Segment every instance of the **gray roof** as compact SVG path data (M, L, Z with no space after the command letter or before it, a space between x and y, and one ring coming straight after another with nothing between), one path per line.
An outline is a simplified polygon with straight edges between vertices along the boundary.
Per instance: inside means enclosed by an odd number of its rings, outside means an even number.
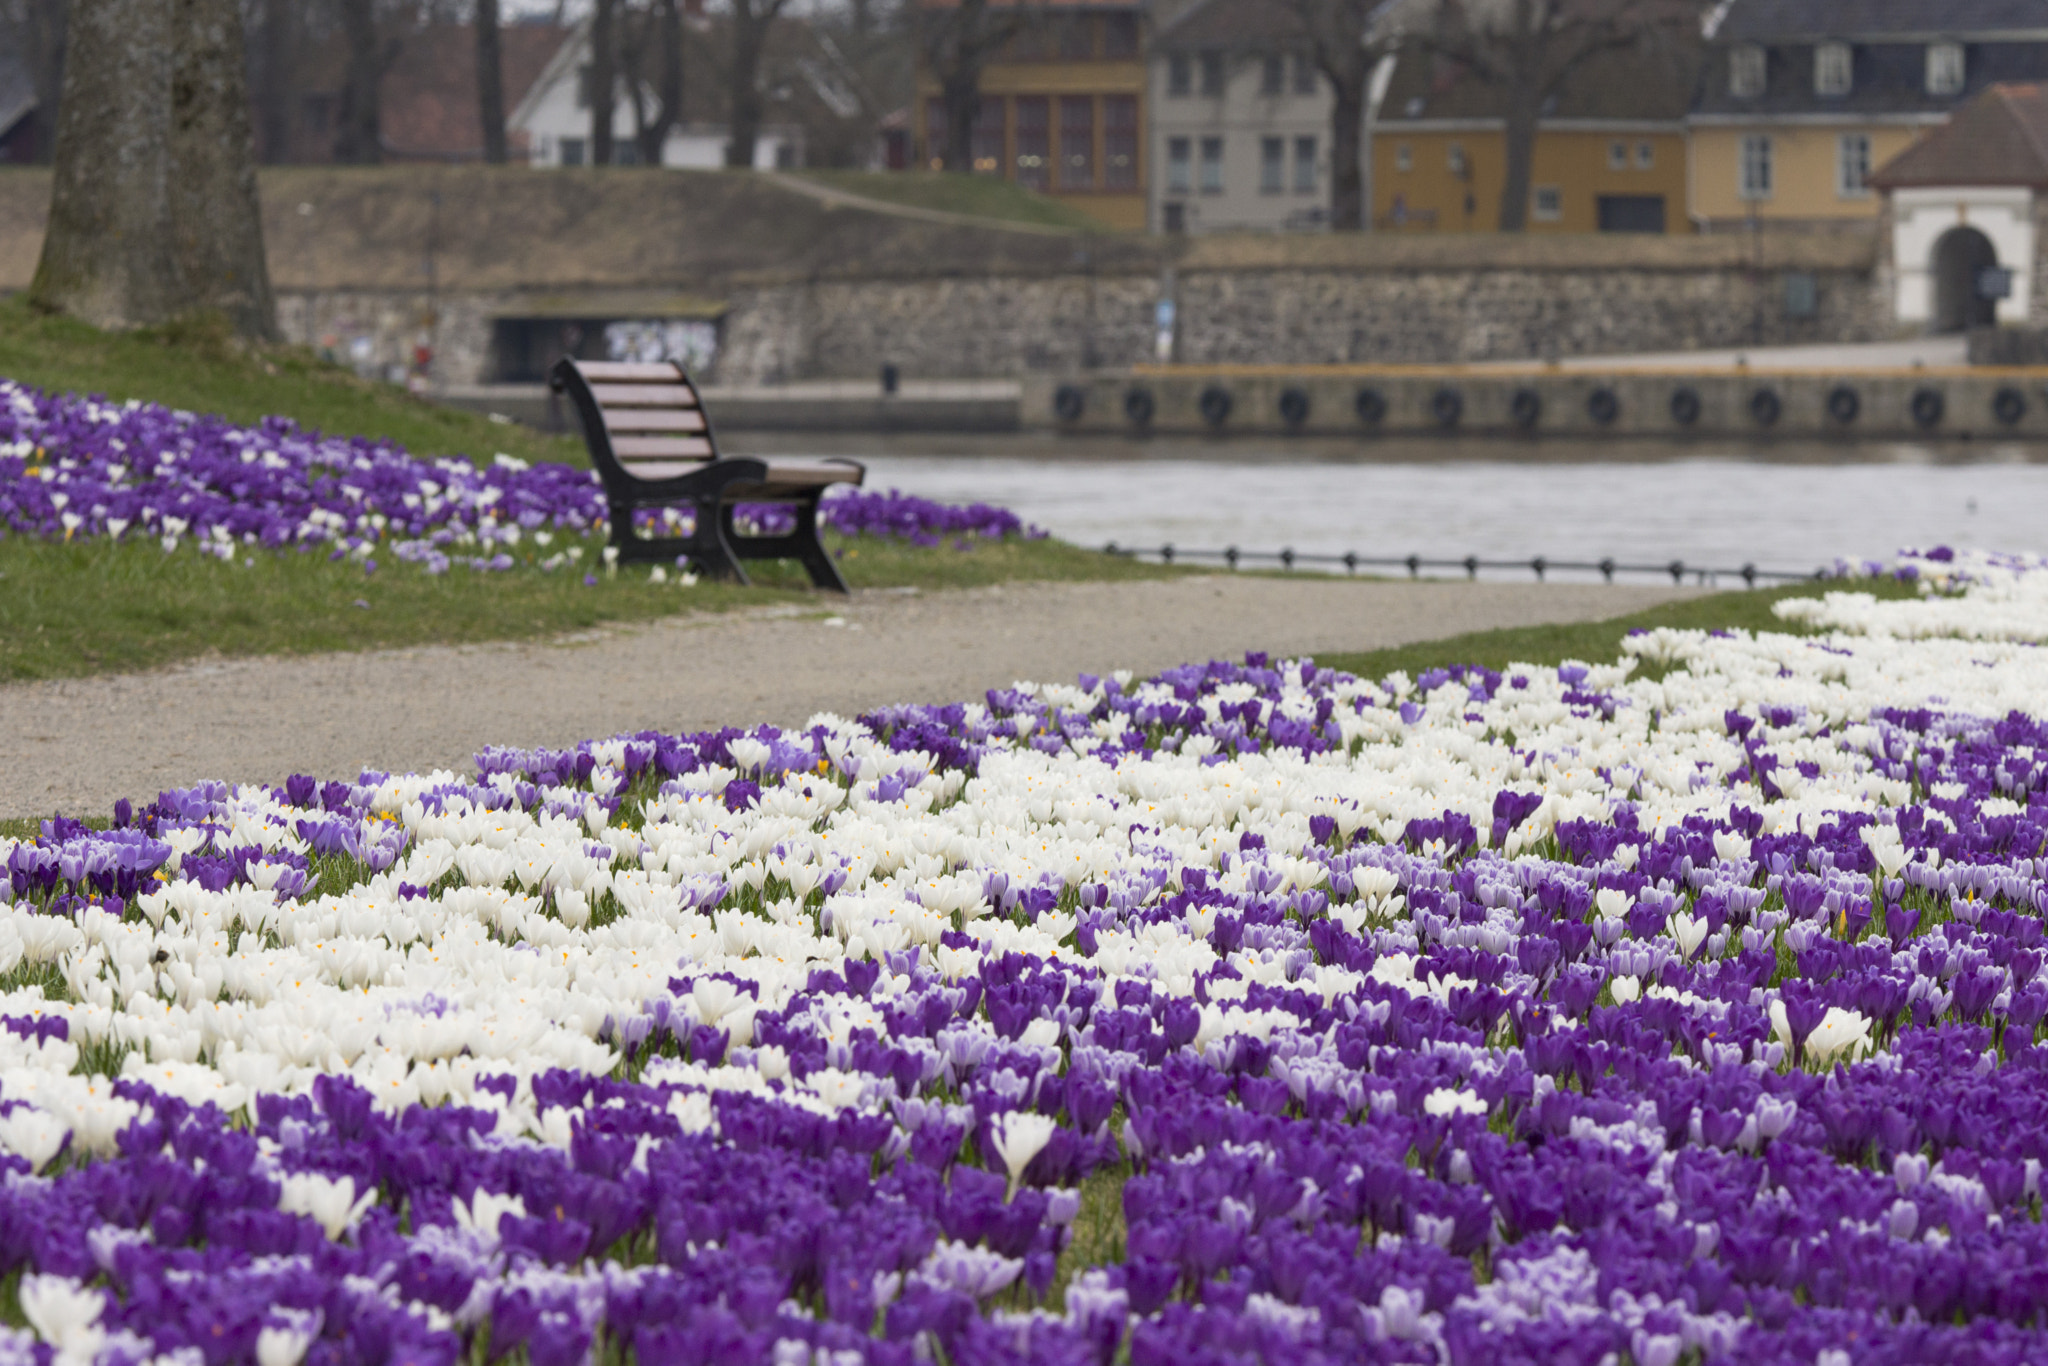
M1713 35L1718 42L1776 42L1820 39L1915 39L2030 34L2048 36L2048 4L2040 0L1734 0Z
M1186 52L1200 50L1219 50L1232 53L1258 52L1299 46L1305 38L1297 14L1282 0L1199 0L1156 33L1150 46L1159 52Z
M2040 41L1990 41L1963 34L1965 86L1956 95L1938 96L1927 93L1925 42L1865 41L1860 34L1840 31L1828 36L1850 43L1853 79L1847 96L1820 96L1814 90L1813 38L1776 38L1763 44L1766 54L1766 86L1760 97L1738 98L1730 92L1730 44L1719 39L1710 47L1703 69L1696 115L1766 118L1805 115L1837 115L1863 117L1918 116L1937 119L1995 84L2048 81L2048 31ZM2032 0L2044 20L2048 22L2048 0ZM1789 7L1791 0L1774 0Z
M13 54L0 50L0 135L4 135L38 105L29 68Z

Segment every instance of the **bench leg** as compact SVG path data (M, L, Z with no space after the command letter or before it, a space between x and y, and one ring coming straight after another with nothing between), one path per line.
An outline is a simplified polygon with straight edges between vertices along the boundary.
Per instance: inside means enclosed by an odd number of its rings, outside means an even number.
M695 504L695 522L689 553L692 569L708 578L735 581L741 586L751 586L751 581L740 563L740 555L734 548L731 505L720 507L716 502Z
M850 596L850 589L833 560L820 541L817 526L818 494L813 494L795 507L796 523L792 538L798 542L798 556L817 588Z

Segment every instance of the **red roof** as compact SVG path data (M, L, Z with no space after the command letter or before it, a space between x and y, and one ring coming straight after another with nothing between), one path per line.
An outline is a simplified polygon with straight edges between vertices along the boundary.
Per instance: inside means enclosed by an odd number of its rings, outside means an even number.
M1870 180L1882 189L2012 185L2048 188L2048 85L2036 84L1996 84L1954 112L1945 124L1890 160Z

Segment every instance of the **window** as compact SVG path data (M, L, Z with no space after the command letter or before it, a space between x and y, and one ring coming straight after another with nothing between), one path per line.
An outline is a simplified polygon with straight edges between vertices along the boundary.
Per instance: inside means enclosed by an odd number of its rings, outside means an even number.
M1095 114L1093 96L1060 96L1060 188L1067 190L1089 190L1095 188L1094 161Z
M1013 104L1015 177L1020 185L1041 191L1050 187L1050 110L1048 96L1018 96Z
M1175 53L1168 58L1168 95L1176 97L1185 97L1191 93L1192 83L1192 62L1186 53Z
M1868 183L1871 170L1871 146L1868 134L1842 134L1838 140L1838 195L1843 198L1864 198L1870 194Z
M1128 60L1139 56L1138 18L1135 13L1112 13L1102 17L1103 58L1111 60Z
M1285 58L1278 55L1271 55L1264 58L1262 64L1261 94L1267 96L1278 96L1282 94L1285 86Z
M592 67L586 64L577 68L575 107L579 109L586 109L590 107L590 98L592 79Z
M1850 93L1852 82L1852 50L1847 44L1835 42L1821 43L1815 49L1814 72L1814 90L1817 95L1833 97L1845 96Z
M561 166L582 166L585 162L585 150L586 144L584 139L564 137L558 143Z
M1771 198L1773 186L1772 142L1770 136L1752 135L1742 139L1739 172L1739 191L1742 198L1748 200L1762 200Z
M1057 51L1061 60L1084 61L1093 59L1095 55L1094 29L1089 16L1075 16L1057 25Z
M1532 218L1537 221L1556 222L1562 218L1562 188L1557 186L1537 186L1532 193Z
M1636 146L1635 162L1638 169L1650 169L1654 166L1655 158L1654 144L1647 141L1641 141Z
M1629 163L1629 148L1625 142L1615 141L1609 143L1608 154L1608 165L1610 170L1621 171L1628 169Z
M1946 41L1932 44L1927 48L1925 82L1927 93L1940 96L1956 95L1963 89L1965 69L1964 51L1961 44Z
M1293 82L1294 94L1308 96L1317 93L1320 74L1311 55L1307 53L1297 53L1293 59Z
M1200 189L1205 194L1221 194L1224 188L1223 167L1224 140L1218 137L1204 137L1200 143Z
M1166 188L1169 193L1189 193L1192 187L1191 160L1191 141L1185 137L1169 138L1167 145L1167 181Z
M1260 174L1260 191L1264 194L1279 194L1284 190L1286 145L1284 137L1263 137L1261 141Z
M1763 48L1753 45L1743 45L1732 49L1730 55L1730 94L1738 98L1756 98L1764 93L1766 82L1766 55Z
M1138 98L1134 96L1106 96L1103 101L1103 132L1104 188L1112 190L1132 190L1138 187L1138 145L1139 131Z
M1453 142L1448 145L1446 158L1448 171L1455 176L1464 177L1469 173L1469 164L1461 143Z
M1201 95L1213 97L1222 96L1225 90L1225 57L1221 51L1205 51L1200 55L1201 73Z
M1005 101L1000 97L984 96L979 103L972 135L972 151L973 169L976 173L1001 176L1005 173Z
M1293 189L1296 194L1314 194L1317 189L1317 139L1313 136L1297 136L1294 140L1294 172Z
M1396 170L1403 173L1412 171L1413 165L1412 147L1406 143L1401 143L1396 146Z

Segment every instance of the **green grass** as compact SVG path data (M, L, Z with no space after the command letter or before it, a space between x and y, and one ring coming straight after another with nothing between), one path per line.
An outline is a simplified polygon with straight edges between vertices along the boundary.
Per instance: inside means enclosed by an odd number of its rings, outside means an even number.
M282 413L305 427L341 435L391 438L419 457L458 455L486 461L500 451L524 459L588 464L581 441L492 421L486 415L431 405L395 385L364 380L297 347L237 345L220 326L201 323L124 333L103 332L73 320L36 313L20 296L0 297L0 376L53 391L100 394L117 401L136 399L193 411L219 414L241 425Z
M1466 664L1500 670L1509 664L1554 665L1570 659L1600 665L1618 660L1626 634L1635 629L1736 629L1808 634L1804 624L1784 621L1772 614L1772 605L1786 598L1813 597L1840 586L1894 600L1918 596L1913 586L1885 579L1862 579L1848 585L1805 583L1780 588L1726 592L1686 599L1625 616L1597 621L1500 629L1367 652L1319 656L1317 663L1377 681L1398 670L1414 676L1428 668Z
M292 654L545 636L696 612L797 602L832 611L843 600L812 590L796 564L754 562L748 566L757 586L652 584L646 567L629 567L586 587L583 574L597 569L598 544L588 540L582 564L545 574L529 563L564 546L521 547L528 564L504 573L479 573L459 566L438 577L383 554L373 575L352 564L331 564L324 549L305 554L248 549L230 564L198 553L189 543L171 555L149 540L58 544L15 537L0 540L0 681L22 681L141 669L212 655ZM1173 572L1049 540L970 541L965 549L827 535L852 587L954 589L1023 580L1156 578Z
M872 172L841 170L807 170L795 174L832 189L910 207L942 211L994 220L1069 229L1079 232L1106 232L1106 225L1075 208L995 176L950 174L930 171Z

